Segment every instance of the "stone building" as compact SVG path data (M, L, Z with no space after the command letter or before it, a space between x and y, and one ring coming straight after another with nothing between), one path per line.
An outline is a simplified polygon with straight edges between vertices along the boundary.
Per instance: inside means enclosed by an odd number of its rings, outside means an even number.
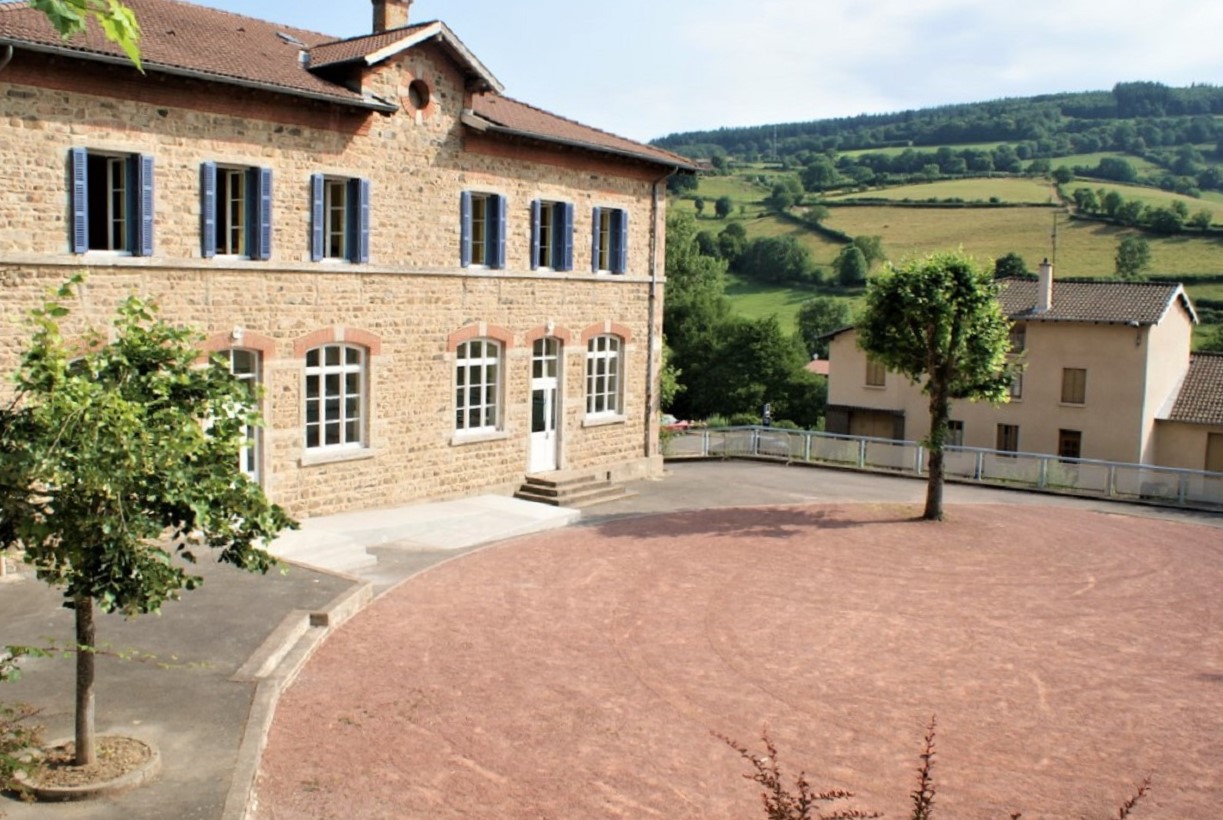
M1054 281L1052 266L1045 262L1037 280L1003 279L1000 302L1012 325L1012 349L1024 368L1013 384L1008 404L953 402L949 443L970 447L1223 472L1223 356L1191 353L1192 333L1198 317L1182 286L1176 284L1114 281ZM858 348L852 327L836 332L831 340L827 431L897 439L922 439L929 429L928 398L904 377L887 371Z
M143 76L99 32L65 42L25 3L0 5L0 130L7 169L0 193L0 370L11 372L30 333L23 318L48 290L82 269L88 278L69 320L73 333L107 322L118 302L133 292L156 299L165 317L197 326L238 373L262 386L266 428L256 432L241 462L276 501L303 516L487 491L510 492L528 474L575 469L619 480L659 471L657 378L660 370L666 178L693 168L681 157L575 123L504 96L499 81L442 22L410 22L410 0L374 0L374 33L345 40L172 0L129 0L142 26Z

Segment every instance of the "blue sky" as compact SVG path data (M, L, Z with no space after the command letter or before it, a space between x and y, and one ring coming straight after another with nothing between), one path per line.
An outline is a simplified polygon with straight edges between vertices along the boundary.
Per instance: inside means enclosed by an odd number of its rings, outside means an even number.
M508 95L582 122L642 141L678 131L799 121L1043 93L1111 88L1118 81L1155 80L1174 85L1223 84L1223 51L1217 41L1223 29L1223 1L1188 0L1168 5L1144 0L758 0L414 0L412 21L442 19L504 84ZM373 15L369 0L203 0L203 4L340 36L369 32Z

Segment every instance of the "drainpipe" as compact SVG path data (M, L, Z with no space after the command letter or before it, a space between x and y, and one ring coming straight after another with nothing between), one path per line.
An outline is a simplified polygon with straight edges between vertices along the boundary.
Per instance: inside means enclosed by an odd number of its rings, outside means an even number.
M0 71L4 70L14 56L14 48L10 43L6 48L4 55L0 59Z
M654 410L656 396L655 385L660 375L661 352L655 353L656 341L660 333L656 331L656 325L661 325L661 318L657 315L659 310L658 289L659 280L658 235L659 230L660 194L665 197L665 181L679 169L672 168L652 184L649 263L650 271L650 280L648 296L647 369L644 436L643 450L647 459L653 455L651 448L657 437L655 427L658 417Z

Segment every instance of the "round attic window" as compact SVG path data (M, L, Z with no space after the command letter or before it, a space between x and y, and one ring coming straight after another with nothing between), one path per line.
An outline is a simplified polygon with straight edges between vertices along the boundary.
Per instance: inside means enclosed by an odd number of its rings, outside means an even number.
M407 96L409 104L415 111L421 111L427 107L430 101L430 90L428 84L421 80L414 80L409 84Z

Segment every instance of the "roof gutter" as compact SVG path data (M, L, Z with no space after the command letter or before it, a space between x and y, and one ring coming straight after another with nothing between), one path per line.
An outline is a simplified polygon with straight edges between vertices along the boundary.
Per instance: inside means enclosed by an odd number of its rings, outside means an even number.
M692 165L673 161L665 161L659 158L627 150L559 137L554 137L533 132L520 130L497 124L477 115L469 109L461 114L461 123L482 133L491 133L532 139L545 142L632 159L668 168L667 176L677 172L695 172L699 169Z
M144 66L151 71L170 75L247 88L295 97L320 101L353 108L390 113L398 112L399 106L383 100L365 99L358 100L292 88L280 85L245 80L228 76L145 61ZM30 51L114 65L131 66L129 59L125 56L88 52L67 48L0 38L0 45L6 45L11 52L14 46Z

